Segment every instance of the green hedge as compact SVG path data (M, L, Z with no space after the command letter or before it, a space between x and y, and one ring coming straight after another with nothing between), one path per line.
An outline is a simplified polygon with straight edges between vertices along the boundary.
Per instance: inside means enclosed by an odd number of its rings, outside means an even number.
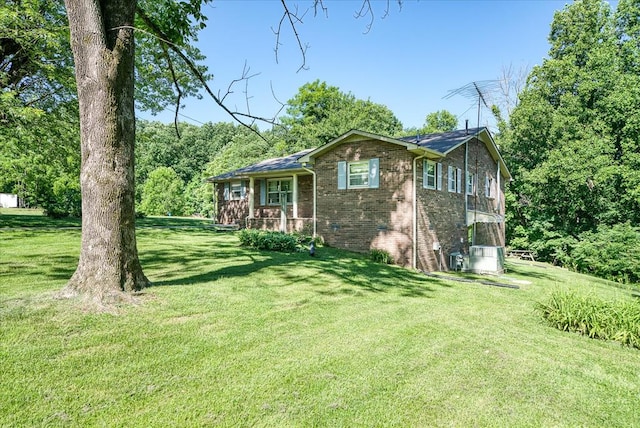
M300 250L307 250L304 246L309 244L313 238L299 234L286 234L281 232L277 232L249 229L244 229L239 232L239 237L241 245L247 247L260 250L264 250L286 252L294 252Z
M607 301L594 297L579 295L573 292L559 292L552 293L547 303L538 303L537 308L550 325L564 331L578 332L591 338L616 341L640 349L640 303L632 301Z

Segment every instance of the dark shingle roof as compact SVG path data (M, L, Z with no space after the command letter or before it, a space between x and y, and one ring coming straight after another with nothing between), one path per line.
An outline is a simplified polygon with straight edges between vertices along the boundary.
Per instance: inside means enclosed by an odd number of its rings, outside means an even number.
M207 181L218 181L231 179L237 177L241 177L248 174L264 173L271 172L292 170L301 169L302 165L298 161L299 158L312 151L314 149L308 149L284 157L268 159L255 164L234 170L208 179Z
M445 154L480 132L485 128L480 128L473 128L453 131L449 132L398 138L402 141L414 143L422 147L430 149Z

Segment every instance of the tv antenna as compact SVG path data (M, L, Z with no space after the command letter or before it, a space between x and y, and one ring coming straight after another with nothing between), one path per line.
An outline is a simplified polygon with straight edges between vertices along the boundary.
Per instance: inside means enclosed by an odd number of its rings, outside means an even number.
M489 102L491 95L499 89L500 82L497 80L485 80L481 81L474 81L454 90L449 90L447 95L442 98L449 99L459 95L477 102L477 127L480 128L480 114L482 105L489 109L491 108Z

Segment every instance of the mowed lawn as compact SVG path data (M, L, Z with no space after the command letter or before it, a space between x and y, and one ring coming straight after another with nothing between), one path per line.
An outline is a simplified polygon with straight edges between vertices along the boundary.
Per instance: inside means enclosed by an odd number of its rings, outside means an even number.
M154 285L140 294L138 303L99 314L78 301L53 298L74 270L79 250L80 230L0 230L0 426L98 426L147 427L243 426L293 427L562 426L625 427L640 426L640 350L549 328L534 307L557 289L574 289L609 299L631 299L628 291L609 282L571 273L548 265L510 262L508 274L493 280L521 287L516 289L435 279L405 269L372 263L360 255L321 247L314 258L305 253L283 254L240 249L236 235L203 229L139 229L138 244L145 272Z

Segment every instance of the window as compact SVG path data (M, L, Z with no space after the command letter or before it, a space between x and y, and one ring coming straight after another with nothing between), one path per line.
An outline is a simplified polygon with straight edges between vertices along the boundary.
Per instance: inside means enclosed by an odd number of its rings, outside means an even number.
M292 185L292 180L267 180L267 201L268 205L281 205L281 194L284 196L286 193L286 200L287 204L291 204L293 200Z
M240 200L244 199L245 195L245 187L244 183L240 181L230 182L224 183L224 201L235 200Z
M423 187L429 189L436 189L436 176L437 170L436 163L426 159L423 163Z
M494 198L493 179L487 175L486 177L485 175L485 196L489 198Z
M240 182L232 182L231 184L230 199L233 200L241 200L243 195L243 184Z
M448 166L448 191L451 192L456 192L456 186L457 182L456 173L456 168L452 166Z
M474 174L470 173L467 173L466 186L466 194L468 195L472 195L474 194L475 180Z
M346 162L342 161L338 162L338 189L352 189L375 188L379 188L379 159L376 158L363 161Z
M352 162L348 164L348 188L365 188L369 186L369 161L361 161L359 162Z

